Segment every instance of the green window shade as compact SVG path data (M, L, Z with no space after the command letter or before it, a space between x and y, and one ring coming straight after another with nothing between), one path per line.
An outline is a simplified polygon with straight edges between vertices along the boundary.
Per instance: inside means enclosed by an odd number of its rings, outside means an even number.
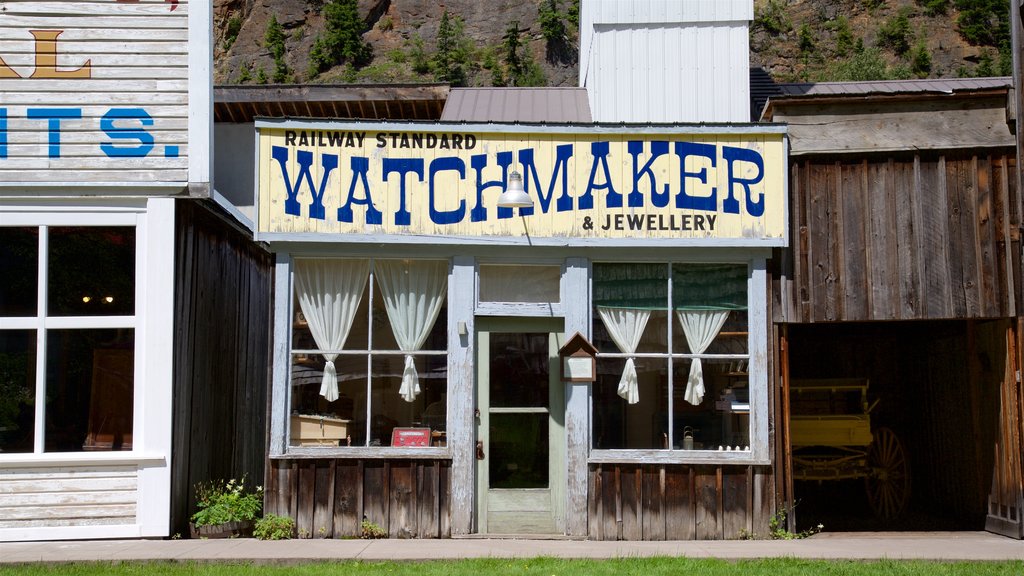
M678 264L673 266L673 308L677 310L747 310L747 269L746 265L728 264Z
M664 310L668 302L667 269L666 264L594 264L593 269L593 296L595 305L606 307Z

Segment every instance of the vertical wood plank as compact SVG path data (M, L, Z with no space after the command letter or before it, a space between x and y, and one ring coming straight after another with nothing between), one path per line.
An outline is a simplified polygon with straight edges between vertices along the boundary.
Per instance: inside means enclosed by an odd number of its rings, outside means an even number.
M439 464L436 460L431 462L417 462L416 488L417 516L416 522L417 526L416 538L439 538L438 527L438 472Z
M696 534L693 495L693 475L692 468L688 466L667 466L666 471L665 507L664 511L666 526L666 540L693 540Z
M868 212L866 196L867 192L864 188L860 164L842 165L841 185L843 194L843 216L845 220L843 224L844 263L843 276L843 300L845 320L864 319L868 318L868 307L867 296L869 292L867 275L866 248L868 241L866 231L869 221L865 216Z
M449 349L447 369L448 373L447 440L452 454L450 490L450 511L451 533L456 535L467 534L473 532L475 483L475 452L476 430L474 416L475 403L474 374L475 360L474 339L475 259L470 256L455 256L449 275L448 329ZM466 335L459 334L459 322L465 322Z
M918 257L916 233L920 223L915 219L915 204L921 200L915 195L915 167L919 158L915 157L914 163L900 162L896 164L893 182L893 193L895 197L895 228L897 252L896 264L899 300L895 308L897 317L905 320L920 318L920 303L921 291L917 263Z
M334 484L335 472L335 459L319 459L315 461L314 477L315 475L314 495L313 524L314 530L313 537L320 538L334 538L334 524L335 488Z
M362 479L357 462L350 460L337 460L335 468L334 495L334 509L333 522L335 538L344 537L356 537L360 535L361 512L357 505L359 497L357 493L362 490Z
M387 463L386 467L390 469L388 487L388 534L394 538L413 538L417 532L414 493L414 475L413 463L408 461L396 461Z
M298 479L296 527L300 538L310 538L316 536L316 529L314 522L315 488L317 460L307 460L298 464Z
M922 209L923 253L922 263L925 267L923 300L928 318L952 317L953 311L950 280L948 247L950 240L946 233L949 223L947 217L949 199L946 190L946 165L944 156L940 156L936 161L920 162L920 181L921 201L917 203Z
M602 500L601 493L602 489L601 478L601 465L589 466L588 481L588 534L590 539L597 540L603 540L603 535L601 529L603 524L602 513Z
M730 467L722 467L723 482L722 513L723 527L721 533L725 539L737 539L749 530L748 525L748 519L752 514L748 501L751 489L750 478L750 467Z
M643 540L665 540L665 516L664 512L665 500L665 465L650 466L642 466L642 534Z
M565 533L570 536L585 536L588 532L587 520L588 500L586 490L588 482L589 427L590 387L588 383L567 383L565 402L566 468ZM577 257L566 258L563 293L574 295L562 301L565 308L564 330L567 335L578 332L590 338L590 274L589 259Z
M620 492L621 504L621 521L622 539L629 541L642 540L642 491L641 466L622 466L620 478L621 488Z
M718 470L716 466L695 466L694 488L695 492L695 503L696 539L701 540L713 540L720 539L720 526L718 520L720 492L718 488Z
M616 540L620 538L619 527L620 501L618 491L619 485L616 480L619 472L619 466L614 464L606 464L601 467L603 492L600 496L602 500L602 511L603 517L602 538L606 540Z
M946 280L952 288L950 292L951 302L951 315L955 318L964 318L967 311L967 303L965 266L964 238L971 238L970 230L963 230L964 220L963 216L966 181L967 176L963 160L946 157L945 162L946 203L949 207L947 215L946 229L948 236L946 241L950 247L948 255L948 275Z
M1002 286L1000 279L996 249L998 237L996 225L996 195L993 189L993 164L989 155L976 157L975 164L975 228L977 232L977 238L974 243L976 252L975 259L977 264L976 271L979 284L979 314L990 317L999 316L1001 309L1000 303Z
M828 220L827 189L830 178L826 168L808 164L808 219L807 223L808 235L808 285L811 320L823 320L827 318L826 305L826 279L829 275L828 234L830 224Z
M361 491L362 499L363 518L380 526L386 528L387 524L386 509L388 495L386 491L385 474L385 467L383 462L377 461L368 461L363 464L363 487Z
M447 463L441 464L437 467L439 477L438 488L439 496L438 501L439 537L446 538L452 536L451 498L451 488L452 468Z

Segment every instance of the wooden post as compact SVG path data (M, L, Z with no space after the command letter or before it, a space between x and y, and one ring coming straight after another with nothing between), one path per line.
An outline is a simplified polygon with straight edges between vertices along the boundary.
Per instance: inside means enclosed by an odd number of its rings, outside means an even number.
M779 343L780 357L781 389L783 412L781 416L782 422L784 455L785 497L784 507L787 511L787 530L796 531L794 490L793 483L792 450L790 438L790 404L789 387L790 383L788 326L783 325Z

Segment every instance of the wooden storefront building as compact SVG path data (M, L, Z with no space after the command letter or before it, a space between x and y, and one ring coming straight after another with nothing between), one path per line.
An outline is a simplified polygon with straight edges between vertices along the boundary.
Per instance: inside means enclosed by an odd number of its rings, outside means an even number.
M1011 85L1007 78L784 85L765 110L764 119L788 124L791 141L790 182L791 248L777 252L772 271L774 341L779 366L777 391L784 400L777 418L782 439L777 461L786 480L783 492L802 528L823 522L829 529L986 529L1021 538L1020 349L1020 206ZM844 456L825 455L813 445L837 414L857 415L871 426L865 441L836 442ZM843 391L860 386L867 390L867 407L851 406Z

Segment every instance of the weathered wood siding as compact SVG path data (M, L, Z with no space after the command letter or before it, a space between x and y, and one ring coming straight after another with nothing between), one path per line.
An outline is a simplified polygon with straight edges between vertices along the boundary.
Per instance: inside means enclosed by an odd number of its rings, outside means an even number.
M225 218L212 213L205 201L178 201L177 206L175 284L174 401L172 471L172 532L187 533L188 518L195 510L194 484L206 480L248 477L248 485L253 488L262 483L264 471L267 398L270 360L273 257L242 232L231 227Z
M183 189L189 178L189 1L88 1L38 2L34 1L0 2L0 94L0 187L12 183L105 183L153 185L177 184ZM210 10L199 3L197 10Z
M442 538L451 536L450 507L450 460L380 460L324 459L272 459L267 467L265 511L295 518L297 535L301 538L326 538L355 537L361 535L361 523L364 519L381 527L393 538Z
M748 534L767 535L770 520L775 511L775 480L771 468L748 466L600 464L591 466L589 476L589 538L599 540L709 540L736 539Z
M1020 449L1024 432L1024 392L1020 383L1015 376L1022 365L1022 352L1020 344L1020 335L1024 326L1018 317L1006 331L1007 351L1003 377L999 387L998 430L996 434L991 489L987 502L986 530L1019 539L1024 538L1024 481L1022 474L1022 462L1024 455Z
M138 500L138 470L135 465L123 466L94 466L70 468L49 467L39 468L9 469L0 474L0 529L65 526L127 525L136 523Z
M843 159L804 159L791 163L791 261L784 265L786 279L778 286L782 293L774 320L781 322L803 322L979 318L1008 317L1015 313L1014 283L1015 247L1019 239L1015 161L1011 151L1000 152Z

